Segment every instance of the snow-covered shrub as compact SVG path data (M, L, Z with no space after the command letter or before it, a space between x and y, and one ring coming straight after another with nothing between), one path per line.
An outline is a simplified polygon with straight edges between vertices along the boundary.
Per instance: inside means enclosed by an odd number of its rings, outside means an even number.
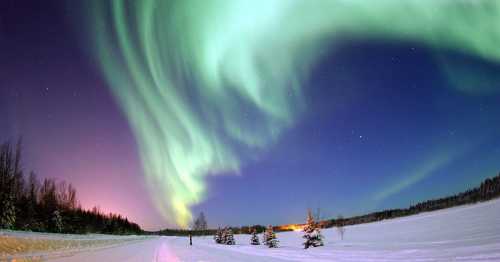
M264 234L264 244L268 246L270 248L277 248L279 240L278 242L276 235L273 231L273 229L271 225L269 225Z
M315 247L322 246L323 246L323 237L321 234L320 229L316 222L314 220L310 211L308 211L308 215L307 222L303 229L305 242L303 244L305 249L309 248L311 246Z
M229 228L225 230L225 239L224 237L225 242L224 243L228 245L234 245L236 244L233 233L231 229L232 228Z
M215 235L214 236L214 241L218 244L222 244L223 242L223 241L222 237L223 233L220 227L219 227Z
M259 239L257 235L257 231L254 229L253 228L252 235L252 236L250 240L250 244L253 245L260 245L260 243Z

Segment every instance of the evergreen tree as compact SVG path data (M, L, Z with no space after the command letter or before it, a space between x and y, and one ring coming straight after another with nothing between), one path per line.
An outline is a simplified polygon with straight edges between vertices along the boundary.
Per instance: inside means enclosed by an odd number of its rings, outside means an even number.
M15 213L15 226L18 227L20 222L21 223L23 219L24 212L23 207L24 209L26 203L25 192L25 182L22 169L21 162L21 139L19 139L16 146L14 155L13 164L14 162L12 173L11 189L11 193L13 198L12 200L14 204L15 208L14 207Z
M36 226L37 224L36 219L37 215L36 211L37 207L37 193L38 187L37 189L38 183L35 173L31 171L29 178L26 190L25 202L23 210L24 219L19 227L24 230L33 230L35 231L40 230Z
M8 192L3 192L1 193L2 197L0 205L1 205L0 222L0 228L10 229L14 226L16 219L16 209L14 203L14 198L11 193L10 195Z
M227 228L225 232L224 243L227 245L234 245L236 244L233 233L231 229L232 228Z
M227 235L227 227L224 227L221 232L221 235L220 240L221 244L225 244L226 243Z
M263 245L267 245L267 238L268 240L267 233L267 228L266 228L263 233L262 237L262 241Z
M55 180L46 178L40 186L35 174L32 171L27 181L25 179L21 162L21 142L14 149L8 142L0 145L0 228L71 233L106 233L119 234L132 233L137 234L142 232L139 226L118 215L104 215L98 210L87 211L77 206L76 189L71 185L63 181L57 184Z
M53 219L54 213L58 207L56 189L56 184L54 179L45 178L41 186L40 191L40 216L43 228L51 232L56 232L57 229Z
M304 246L305 250L311 246L315 247L322 246L323 246L323 237L321 234L320 229L316 222L314 220L310 210L308 212L307 222L303 229L304 234L303 238L305 239Z
M250 242L251 245L260 245L260 243L257 233L258 232L254 229L253 228L252 235Z
M52 222L54 226L54 231L58 233L62 232L63 228L63 224L62 217L59 211L60 210L55 210L52 215ZM110 233L112 233L111 231Z
M214 236L214 239L217 244L219 244L223 243L222 238L223 233L220 227L219 227Z
M278 243L279 241L277 239L276 234L275 234L271 225L269 225L264 234L264 244L268 246L270 248L276 248L278 247Z
M15 158L13 153L12 148L9 143L1 144L0 151L0 228L5 228L9 229L14 227L16 219L15 194L14 190L15 188L15 175L17 167L17 162Z

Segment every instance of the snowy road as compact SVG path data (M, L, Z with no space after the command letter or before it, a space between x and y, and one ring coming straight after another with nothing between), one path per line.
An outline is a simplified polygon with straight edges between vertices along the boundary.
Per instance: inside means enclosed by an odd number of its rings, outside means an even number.
M346 227L344 240L340 240L335 229L327 229L322 232L325 237L325 246L306 250L302 249L302 232L286 232L277 234L281 246L276 249L270 249L264 246L249 246L250 235L235 235L237 246L216 245L211 237L201 237L193 238L193 246L188 246L188 239L184 237L164 237L144 238L108 247L98 248L92 250L60 253L56 257L49 253L42 257L56 261L123 261L134 262L163 261L173 262L180 261L203 261L207 262L242 261L262 262L273 261L313 261L317 262L334 261L348 261L352 262L379 261L500 261L500 198L493 201L432 212L402 218Z
M209 243L211 238L202 239L198 238L197 240L201 240L204 244L189 246L187 238L177 237L161 237L136 243L92 252L84 252L73 256L56 258L54 261L65 261L69 262L76 261L118 261L143 262L147 261L162 262L166 261L170 262L193 261L245 261L260 261L264 262L271 261L286 261L278 259L251 255L212 247Z

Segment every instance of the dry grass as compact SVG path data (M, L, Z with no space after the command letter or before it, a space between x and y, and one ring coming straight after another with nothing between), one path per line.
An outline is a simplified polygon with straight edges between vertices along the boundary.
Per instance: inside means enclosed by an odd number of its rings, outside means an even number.
M40 261L44 255L60 255L78 251L112 246L132 241L136 241L144 239L143 237L104 238L90 239L92 238L82 239L58 239L43 237L35 238L31 237L6 235L0 235L0 261Z

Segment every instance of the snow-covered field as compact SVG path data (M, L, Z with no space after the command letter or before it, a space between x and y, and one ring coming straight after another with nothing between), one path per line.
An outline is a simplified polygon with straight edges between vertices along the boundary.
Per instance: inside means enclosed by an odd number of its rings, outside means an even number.
M250 235L236 235L236 246L215 245L211 237L193 237L193 246L188 246L188 239L184 237L159 237L140 239L129 237L129 242L123 242L100 248L96 245L89 250L78 252L61 252L57 255L47 257L56 261L252 261L264 262L271 261L436 261L500 261L500 198L493 201L432 212L402 218L346 227L345 238L341 241L335 229L322 230L325 237L325 246L306 250L302 249L302 232L277 233L281 248L271 249L264 246L249 246ZM36 234L30 234L31 238L40 237ZM104 235L96 238L105 238Z

